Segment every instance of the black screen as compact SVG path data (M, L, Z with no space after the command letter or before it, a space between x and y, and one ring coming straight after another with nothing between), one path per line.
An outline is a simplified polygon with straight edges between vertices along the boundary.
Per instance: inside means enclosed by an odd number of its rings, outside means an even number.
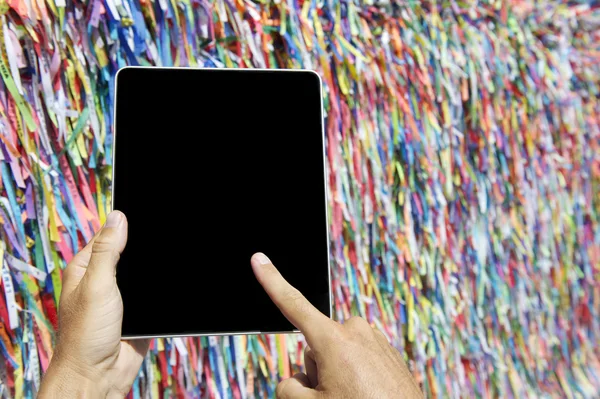
M330 317L330 301L323 138L320 80L315 73L306 71L207 70L190 69L125 68L117 74L113 208L124 212L129 221L128 242L117 266L117 279L124 305L123 336L146 336L254 332L281 332L294 330L255 280L249 259L256 251L265 253L288 281L303 293L312 304Z

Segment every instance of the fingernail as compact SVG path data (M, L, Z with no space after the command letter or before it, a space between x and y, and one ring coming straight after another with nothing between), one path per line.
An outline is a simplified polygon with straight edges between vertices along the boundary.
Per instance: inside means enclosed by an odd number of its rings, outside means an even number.
M261 253L258 253L254 255L253 259L260 265L266 265L271 263L271 262L267 256Z
M113 211L108 215L107 220L105 224L105 227L110 228L114 228L119 226L121 222L123 217L121 212L115 211Z

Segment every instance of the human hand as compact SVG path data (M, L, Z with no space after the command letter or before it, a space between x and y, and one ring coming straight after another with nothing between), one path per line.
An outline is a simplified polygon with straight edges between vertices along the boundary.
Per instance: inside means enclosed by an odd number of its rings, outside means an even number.
M303 333L308 344L304 354L306 373L299 373L277 385L276 396L282 399L342 398L423 398L422 393L398 351L389 344L383 333L372 328L364 319L357 317L350 318L343 325L333 321L321 313L297 290L284 279L266 256L259 253L252 256L251 263L256 277L269 296L289 321Z
M115 210L108 217L105 225L84 248L74 257L65 270L63 276L63 285L59 306L59 321L58 340L52 360L42 382L38 398L74 398L117 397L122 398L127 395L138 372L149 346L149 340L121 341L121 332L123 313L123 305L120 293L116 283L116 264L127 240L127 221L125 215Z

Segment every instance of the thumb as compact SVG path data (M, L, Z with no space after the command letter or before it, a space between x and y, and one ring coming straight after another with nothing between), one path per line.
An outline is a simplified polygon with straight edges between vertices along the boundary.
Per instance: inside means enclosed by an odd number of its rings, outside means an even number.
M302 373L298 373L291 378L281 381L276 388L276 399L312 399L317 397L316 393L313 389L309 388L310 384L307 376Z
M107 221L94 241L92 246L90 259L86 273L94 282L103 279L114 278L117 264L118 261L127 241L127 221L125 216L122 212L114 211L108 215Z

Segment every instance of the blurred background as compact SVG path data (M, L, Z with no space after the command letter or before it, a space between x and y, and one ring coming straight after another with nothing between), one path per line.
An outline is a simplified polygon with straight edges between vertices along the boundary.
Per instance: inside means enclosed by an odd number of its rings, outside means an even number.
M316 70L324 80L334 318L340 321L358 314L382 330L408 361L427 397L527 398L542 397L600 397L600 1L317 0L0 0L0 252L2 283L0 290L0 398L34 398L53 352L62 269L103 223L110 205L114 74L125 65L239 68L303 68ZM298 335L155 339L129 398L273 398L276 383L302 368L303 338ZM148 190L173 190L160 178L160 154L154 154L156 185ZM234 117L241 103L233 96L226 106ZM190 308L190 317L200 317L209 303ZM164 139L186 142L185 135L168 135ZM261 118L269 118L269 104L265 104Z

